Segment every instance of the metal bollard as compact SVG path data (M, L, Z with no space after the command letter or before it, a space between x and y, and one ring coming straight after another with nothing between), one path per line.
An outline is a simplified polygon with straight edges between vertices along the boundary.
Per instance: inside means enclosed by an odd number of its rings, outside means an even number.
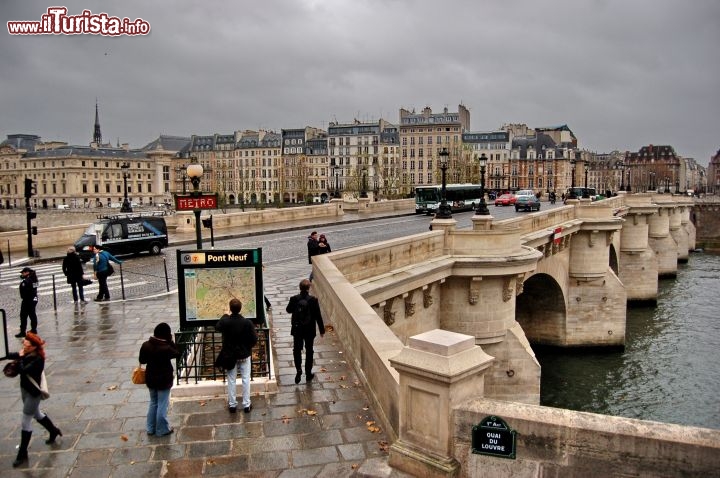
M168 277L167 264L166 257L163 257L164 271L165 275L166 287L167 292L169 292L170 291L169 286L169 281Z

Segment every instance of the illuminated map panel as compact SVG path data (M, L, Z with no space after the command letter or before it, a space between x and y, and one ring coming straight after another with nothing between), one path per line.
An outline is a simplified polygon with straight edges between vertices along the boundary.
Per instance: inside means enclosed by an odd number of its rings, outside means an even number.
M229 312L228 304L231 299L236 298L242 302L241 314L248 319L265 321L262 294L262 272L261 249L196 251L177 251L181 328L214 325L222 315Z

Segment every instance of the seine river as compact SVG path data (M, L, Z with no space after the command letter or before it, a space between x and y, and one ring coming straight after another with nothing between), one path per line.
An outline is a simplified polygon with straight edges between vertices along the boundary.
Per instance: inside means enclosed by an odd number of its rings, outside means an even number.
M720 309L720 255L693 253L686 264L679 264L677 278L660 281L657 307L628 308L627 315L626 345L624 351L594 351L536 350L537 356L542 366L541 403L548 406L678 424L720 429Z

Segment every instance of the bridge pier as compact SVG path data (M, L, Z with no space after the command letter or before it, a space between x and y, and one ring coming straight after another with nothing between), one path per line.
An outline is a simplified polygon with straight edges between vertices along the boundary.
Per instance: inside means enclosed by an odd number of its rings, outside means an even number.
M658 205L651 204L649 198L633 198L633 201L626 215L619 241L618 277L625 287L628 301L655 303L657 299L658 287L658 270L654 251L649 244L650 217L658 212Z
M679 246L673 237L670 232L670 217L675 207L675 204L660 204L657 213L649 216L649 247L655 252L659 277L676 277L677 273L678 254Z

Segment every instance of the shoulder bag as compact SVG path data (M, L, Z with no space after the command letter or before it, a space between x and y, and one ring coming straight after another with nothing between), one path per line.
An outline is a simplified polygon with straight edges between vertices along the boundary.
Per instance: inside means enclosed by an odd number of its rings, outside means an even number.
M133 384L144 384L146 383L145 376L145 369L140 366L136 366L132 373L132 375L131 379Z
M28 374L26 375L29 380L40 392L41 399L44 400L48 399L50 396L47 383L46 377L44 371L41 374L41 378L40 385Z

